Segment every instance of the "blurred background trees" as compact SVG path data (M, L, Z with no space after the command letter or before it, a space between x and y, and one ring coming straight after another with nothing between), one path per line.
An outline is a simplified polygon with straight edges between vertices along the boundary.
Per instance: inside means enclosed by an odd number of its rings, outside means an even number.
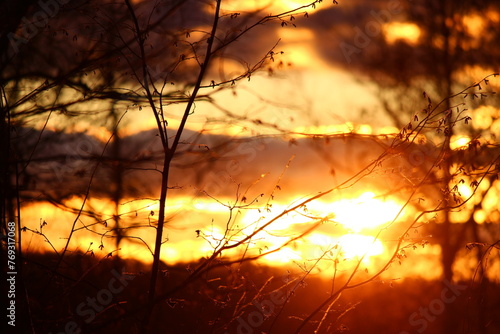
M360 27L365 27L366 49L352 55L350 67L377 83L377 93L384 111L397 127L405 127L409 114L420 108L423 93L429 97L429 106L435 106L436 99L451 96L479 76L499 72L499 49L493 46L500 36L498 3L491 1L472 1L459 4L451 1L398 2L398 10L393 10L385 0L373 3L363 9ZM481 94L462 94L453 99L447 99L439 108L449 111L446 119L441 119L447 125L443 130L445 140L441 144L443 160L435 178L437 191L441 192L444 210L429 232L441 246L441 260L444 280L452 281L454 277L454 267L459 253L464 257L464 245L470 242L493 244L498 240L498 206L483 205L492 192L498 191L498 173L494 172L484 178L476 173L489 168L493 164L493 170L498 170L499 152L497 144L499 99L484 82L477 87L483 89ZM458 196L467 197L457 186L464 182L472 185L483 184L472 200L458 214L454 208ZM448 314L447 328L452 332L458 330L452 314ZM470 123L456 124L453 120L471 116ZM475 250L478 259L482 259L484 247L479 247ZM441 134L429 132L425 134L431 141ZM461 107L466 100L468 110L464 113ZM481 282L488 282L481 269ZM448 308L447 313L453 312L452 308ZM373 27L378 25L379 33Z
M487 307L488 261L493 261L499 226L500 214L496 202L499 192L498 99L493 90L499 86L492 73L498 73L499 4L489 1L450 2L356 1L331 7L316 1L272 15L270 4L239 10L249 4L223 1L215 34L211 32L218 1L30 1L5 1L1 3L2 23L0 43L1 103L1 210L3 235L8 221L16 221L19 231L26 228L22 211L29 213L29 204L47 202L73 215L70 226L59 226L65 247L54 246L43 232L53 225L62 225L62 221L30 223L31 235L46 237L57 260L47 268L46 287L52 284L71 290L87 273L77 265L72 253L79 250L90 256L99 249L118 259L126 243L141 246L152 256L176 231L190 229L193 238L204 238L213 248L211 255L188 268L189 275L179 274L174 285L158 283L160 297L154 299L154 281L148 289L158 316L184 302L178 292L196 288L187 284L201 278L205 298L216 304L228 325L238 323L238 314L276 289L293 287L292 292L298 291L314 266L303 265L304 274L283 282L263 281L254 286L240 277L240 269L233 271L236 260L225 261L224 254L240 245L258 253L245 252L239 263L279 250L266 248L253 239L266 220L260 217L261 211L271 213L265 218L273 222L273 202L283 187L305 202L289 212L310 219L298 233L282 233L280 248L297 247L295 241L334 220L328 214L308 212L307 205L317 192L344 189L355 191L371 186L386 189L380 197L401 196L423 219L407 222L408 231L421 225L419 238L409 238L399 228L387 239L399 241L388 264L404 259L401 249L429 240L440 245L443 280L449 282L472 278L455 269L474 255L481 270L469 272L480 284L477 332L487 333ZM287 40L279 41L282 34L308 37L321 60L311 57L296 44L289 45L292 59L300 60L301 51L307 66L341 67L355 77L380 102L361 110L332 110L329 105L319 103L320 113L300 109L293 101L309 89L290 80L295 64L280 52ZM232 196L234 204L224 204L230 215L224 236L183 223L194 221L197 198L219 199ZM348 280L345 286L317 298L299 317L304 328L319 330L345 288L359 284ZM327 126L332 119L352 117L357 122L370 119L373 128L390 125L377 119L389 120L398 130L390 134L363 134L351 129L341 132L309 132L304 124ZM236 216L251 208L259 211L252 234L238 226ZM157 205L161 186L166 191L193 199L177 210L175 202ZM256 81L261 91L255 94L260 102L256 107L243 99L231 106L229 96L239 97ZM457 333L457 304L448 306L442 332ZM307 260L326 259L334 263L343 257L330 245ZM230 267L226 285L211 286L211 271ZM69 246L73 236L87 230L97 238L75 247ZM160 235L155 246L142 230L163 231L161 220L170 224L167 236ZM59 296L69 310L75 310L75 301L85 299L65 292ZM172 268L156 257L154 271L166 276ZM67 320L51 318L52 324L44 324L39 312L36 324L45 329ZM214 313L206 317L213 330L224 327ZM112 317L136 316L133 308L120 308ZM136 301L144 308L145 283L141 276L142 293ZM273 99L288 88L293 87L282 102ZM280 176L265 184L268 171ZM261 77L268 77L274 83L264 87ZM217 134L214 125L231 129ZM121 272L123 262L116 260L113 266ZM145 320L143 315L131 320L135 324ZM190 128L183 129L183 119L189 119ZM245 135L230 136L239 128ZM343 87L328 87L332 94ZM191 301L202 309L201 301Z

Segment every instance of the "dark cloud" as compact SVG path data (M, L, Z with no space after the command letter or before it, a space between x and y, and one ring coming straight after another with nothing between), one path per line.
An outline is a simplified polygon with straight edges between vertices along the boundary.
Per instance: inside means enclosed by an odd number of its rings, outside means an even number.
M290 197L307 195L331 188L355 175L385 151L391 140L351 134L341 135L329 138L315 138L286 140L271 137L255 138L246 138L204 134L186 131L179 147L179 152L173 162L170 181L173 193L196 196L203 190L216 197L233 196L237 183L245 188L266 175L250 192L256 195L261 192L271 192L278 182L285 193ZM119 197L130 198L154 197L158 195L160 184L159 170L162 165L161 144L155 130L141 132L109 143L104 151L104 144L91 136L79 133L59 133L48 131L40 132L27 129L17 129L14 138L16 153L23 161L21 182L24 196L40 200L46 197L58 200L85 193L93 174L90 196L112 198L119 191ZM388 184L401 182L403 174L415 173L413 165L423 164L434 156L435 152L416 147L405 157L396 156L384 162L384 169L366 178L352 189L376 187L382 188Z

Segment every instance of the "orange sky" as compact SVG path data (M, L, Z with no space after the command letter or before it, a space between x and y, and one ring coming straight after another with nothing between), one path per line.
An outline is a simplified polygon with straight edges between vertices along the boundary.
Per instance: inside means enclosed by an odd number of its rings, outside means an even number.
M277 49L284 51L283 62L292 64L279 69L271 76L263 72L240 84L235 92L227 90L215 95L215 102L238 115L275 124L286 131L317 133L357 132L361 134L392 133L397 129L383 126L391 123L386 115L369 118L361 116L360 110L372 111L381 108L373 84L362 78L353 76L348 67L335 66L325 61L314 47L315 32L310 29L300 27L296 29L281 29L277 37L282 39ZM351 192L347 190L334 199L316 201L307 207L310 212L296 211L279 220L264 232L257 234L250 244L249 252L255 254L271 250L289 239L320 218L326 219L326 223L305 237L263 258L266 263L292 266L303 262L310 264L322 256L342 259L344 268L351 268L355 260L363 256L363 267L374 271L391 255L397 234L382 233L378 238L373 239L384 226L393 225L398 232L404 231L408 212L398 215L405 199L394 196L381 197L384 189L374 187ZM162 248L163 260L168 264L195 260L210 254L221 239L239 240L273 217L289 207L290 203L314 192L301 193L288 193L273 201L273 207L266 212L265 204L254 205L251 210L241 210L230 224L235 233L224 236L228 220L228 206L235 199L225 195L217 198L221 203L205 197L194 200L190 197L173 196L168 203L170 218L165 233L169 240ZM74 216L45 203L31 204L23 210L22 217L27 226L44 233L58 251L63 246ZM205 130L210 133L240 136L254 134L276 133L276 129L260 127L248 128L248 122L236 122L228 127L224 114L209 104L200 102L189 120L188 128L195 131ZM87 224L94 224L93 218L83 217L75 224L78 229L71 246L103 255L114 250L113 239L101 239L83 227ZM390 275L413 276L417 274L429 278L437 278L441 274L439 270L422 270L423 264L413 260L420 255L427 258L425 265L437 267L439 250L435 244L417 249L402 271ZM123 219L144 226L157 217L157 204L151 200L142 200L119 206ZM153 228L131 229L133 236L143 238L123 242L120 256L139 258L148 262L152 259L144 242L152 247ZM136 105L128 111L123 123L122 136L134 134L154 127L154 118L144 109L140 113ZM389 44L402 39L416 44L421 33L418 27L404 22L390 22L383 26ZM233 1L225 10L231 10L232 5L243 5L242 10L251 10L257 5L271 4L268 11L279 11L308 1ZM474 126L500 132L500 121L497 110L482 106L477 112L479 116ZM84 120L75 125L73 131L83 131L105 142L110 135L108 127ZM37 251L48 247L41 235L25 233L23 238L26 251ZM92 199L90 204L112 223L113 207L110 200ZM310 174L301 181L298 177L286 182L302 182L316 185L327 182L325 174ZM170 127L175 128L178 124L183 105L173 105L168 108ZM458 149L471 141L466 137L454 137L452 141L453 148ZM481 18L472 15L466 19L471 28L481 26ZM47 128L61 128L60 118L52 117ZM299 176L305 163L296 167L292 164L289 172ZM66 204L79 208L82 197L74 197ZM323 272L331 273L333 261L325 261ZM491 195L487 206L494 207L498 197ZM106 231L107 227L101 224L91 227L98 232ZM227 256L241 256L241 249L227 252ZM280 175L273 171L270 176L276 182ZM238 64L226 63L230 70L232 65L237 70ZM40 221L46 221L47 225L40 229ZM287 161L280 161L280 170ZM105 249L98 249L102 240ZM346 157L355 150L344 152ZM247 176L254 181L258 176ZM196 230L201 230L201 235L197 237ZM326 186L315 191L327 190ZM297 133L291 137L301 138Z

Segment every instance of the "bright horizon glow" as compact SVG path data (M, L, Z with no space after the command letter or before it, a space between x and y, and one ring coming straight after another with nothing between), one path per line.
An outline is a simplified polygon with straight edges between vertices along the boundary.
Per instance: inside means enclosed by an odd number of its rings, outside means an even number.
M288 245L277 251L263 257L264 261L270 264L306 261L315 261L319 259L336 257L339 261L363 259L363 264L369 264L372 257L384 254L385 248L381 240L375 240L375 233L386 224L389 224L397 217L402 205L393 200L384 200L377 198L374 192L366 191L357 197L330 202L316 201L307 204L307 216L293 211L275 222L254 236L254 249L261 251L267 251L280 248L287 239L285 236L293 237L309 226L314 222L311 217L328 217L327 228L329 232L317 230L294 243L293 249ZM242 231L243 235L248 235L277 215L287 209L287 206L274 204L272 208L267 214L256 211L247 212L241 223L245 227ZM330 266L332 261L327 261L319 267ZM340 226L330 225L336 221ZM331 254L326 257L325 252Z
M376 198L374 193L368 191L361 194L358 198L348 199L342 199L331 204L333 213L335 214L334 220L345 226L348 229L357 233L364 229L371 229L380 227L385 224L391 223L397 216L401 208L401 204L391 200L386 201Z
M275 1L269 0L255 0L235 1L231 1L223 2L223 10L234 11L253 11L257 9L266 9L274 14L294 9L311 3L311 0L279 0ZM328 6L333 6L333 3L326 3L320 4L322 9ZM311 11L314 9L310 7L306 10Z
M335 270L333 259L338 259L338 270L347 270L362 258L363 265L370 270L376 269L377 263L384 262L390 247L379 239L375 240L375 234L386 224L392 220L395 213L401 206L396 201L377 198L374 192L367 191L357 197L330 202L315 202L308 206L312 215L322 214L330 218L330 222L323 224L305 237L285 246L282 245L292 236L311 225L311 220L299 214L287 216L271 226L270 233L262 232L251 241L248 255L254 256L281 247L278 251L266 255L261 258L262 263L273 266L295 266L299 264L314 265L319 258L324 258L314 272L329 275ZM169 265L188 263L210 255L224 235L225 221L217 219L211 223L203 223L202 217L223 217L226 209L223 205L210 203L210 200L199 200L196 205L186 209L192 202L188 197L173 198L171 211L188 210L189 214L178 222L172 221L166 226L165 234L169 239L162 247L162 260ZM115 252L114 238L104 238L104 249L99 248L99 236L81 228L83 223L79 222L69 250L92 251L97 258L103 258L110 252L124 259L134 259L148 264L152 263L152 255L144 244L123 238L119 253ZM64 246L74 215L48 204L37 203L23 209L23 220L31 229L39 230L40 221L47 220L48 225L43 228L43 232L59 252ZM129 219L136 219L134 209L142 209L139 213L139 222L147 226L147 217L151 210L155 211L154 219L157 214L157 204L146 200L125 204L122 210L132 212L123 216L125 224L130 224ZM42 236L23 232L23 243L27 252L52 253L52 249ZM130 234L141 238L151 246L153 242L153 229L144 227L137 230L131 230ZM251 211L237 223L243 227L261 215ZM481 213L484 217L492 205L496 205L497 193L486 201L485 212ZM241 256L242 249L234 248L222 255L231 258ZM411 268L412 273L430 279L434 272L427 273ZM107 201L94 199L92 206L104 209ZM287 206L276 204L276 210L266 215L268 219ZM421 250L424 256L440 247L435 245ZM195 228L200 228L206 238L196 237ZM94 229L103 232L107 228L99 223ZM74 207L81 203L78 198L69 200ZM88 225L94 219L82 216L81 219ZM246 232L254 231L255 225L250 225ZM465 186L459 189L466 195L467 190ZM241 235L232 237L232 241L239 240ZM111 215L111 210L107 210L107 215ZM478 217L481 222L486 218ZM263 219L260 224L269 220ZM107 230L113 226L108 224Z
M339 239L339 243L344 254L346 258L350 259L358 257L359 258L364 257L363 261L366 262L368 261L368 257L374 256L382 254L384 250L384 246L380 240L375 240L373 236L369 236L358 234L348 234L342 235Z
M339 254L333 254L334 256L339 255L339 260L347 259L348 260L364 257L363 261L366 263L369 261L369 257L379 255L384 252L384 247L381 241L372 236L359 234L346 234L334 237L321 233L314 233L307 237L308 241L319 247L316 251L315 257L319 258L325 255L325 252L329 252L333 250Z
M316 126L301 126L296 128L292 131L296 136L301 137L307 137L308 135L321 134L325 135L330 134L347 134L351 133L364 134L372 134L372 127L367 124L355 124L352 122L346 122L341 124L322 125Z
M303 239L310 242L298 241L292 249L290 245L282 246L288 239L299 234L315 221L306 215L296 212L292 212L275 222L252 238L250 248L256 251L265 252L282 247L284 248L263 257L264 261L271 263L287 263L313 257L321 257L313 252L319 244L325 246L325 242L338 244L346 258L360 257L364 255L368 258L382 253L383 245L379 240L373 241L373 236L358 233L365 229L373 229L391 221L399 208L396 202L378 200L373 192L364 192L358 198L344 199L333 202L316 201L308 205L309 212L312 216L325 217L342 225L339 230L334 229L338 235L318 231L315 235L322 236L311 239L307 236ZM236 224L241 227L240 233L237 226L233 226L233 231L226 235L224 218L227 213L226 207L209 199L192 202L189 198L179 197L172 200L166 215L180 220L176 222L170 220L165 232L170 241L165 243L162 253L167 263L171 264L195 260L211 254L220 241L229 240L234 242L244 236L249 235L273 217L287 209L286 205L274 204L271 212L264 214L255 210L247 211ZM108 200L93 199L88 204L102 213L102 219L108 219L107 224L97 223L94 219L81 217L76 226L79 230L75 232L69 248L97 252L102 241L104 252L116 252L116 246L110 233L101 241L100 236L83 228L84 224L96 232L103 233L113 227L113 210ZM43 232L51 241L54 247L59 250L64 246L73 220L71 212L65 212L49 204L38 203L30 206L32 209L22 214L25 220L33 222L27 226L34 230L39 230L40 220L47 220L48 225L43 228ZM158 214L158 205L155 201L146 200L130 202L120 206L123 227L128 226L134 221L142 223L142 228L132 230L126 233L138 237L148 244L154 240L153 235L154 230L147 227L148 221L155 222ZM120 245L120 256L150 262L153 258L144 243L125 238ZM32 251L51 252L51 247L39 236L34 235L24 241ZM66 201L66 205L77 208L81 205L81 198L74 197ZM223 219L212 219L212 223L202 224L198 221L208 214ZM236 248L222 255L231 257L238 256L239 252ZM197 238L194 232L197 228L201 229L201 237Z

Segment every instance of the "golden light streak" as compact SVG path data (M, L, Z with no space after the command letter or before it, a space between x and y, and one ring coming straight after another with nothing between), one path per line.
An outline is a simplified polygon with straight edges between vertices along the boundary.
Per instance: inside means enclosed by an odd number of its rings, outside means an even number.
M222 6L223 10L232 11L244 12L245 11L253 11L259 9L264 9L274 14L281 12L287 11L298 8L305 5L312 3L312 0L279 0L275 1L269 0L248 0L240 1L242 0L234 0L230 1L223 1ZM327 3L321 4L321 8L325 8L333 5L333 3L329 2ZM307 11L311 11L314 9L310 7Z
M370 134L374 131L371 126L367 124L357 124L350 122L345 122L347 123L339 124L324 125L314 126L302 126L294 128L292 132L297 134L298 136L302 136L301 134L307 135L322 134L334 134L351 133L366 134Z
M291 213L278 220L269 227L253 236L246 252L249 257L277 250L262 257L263 261L271 265L303 263L313 266L317 259L322 259L315 272L331 273L335 268L333 260L337 259L342 270L350 268L354 262L362 258L364 265L372 267L374 259L384 256L385 247L381 240L375 240L372 233L393 220L401 205L394 201L377 198L374 192L367 191L354 198L343 199L331 202L317 201L308 204L307 214L296 212ZM180 197L172 199L168 208L169 213L187 210L189 220L176 216L181 222L171 221L166 228L165 235L170 239L162 245L162 260L169 265L194 261L213 254L214 249L228 240L235 242L245 236L251 234L271 218L287 209L287 205L274 203L271 212L254 210L248 212L235 222L230 233L225 232L227 220L217 218L209 223L199 224L207 217L223 217L228 212L226 207L209 199L205 200L199 199L195 203L189 198ZM145 200L129 202L122 207L123 223L130 223L129 219L135 219L143 224L144 228L130 231L131 235L138 236L152 247L154 238L154 229L147 227L149 218L153 224L157 216L157 202ZM50 238L56 241L59 249L65 244L65 240L60 238L66 236L74 218L68 213L66 219L62 220L61 210L46 204L45 210L31 208L30 212L47 217L49 224L45 229L52 229ZM70 249L78 249L83 252L90 248L99 258L116 249L114 238L104 238L104 250L99 249L99 236L80 229L74 236ZM119 256L125 259L137 259L146 263L151 263L152 259L151 253L144 244L125 238L120 245ZM328 223L322 224L320 230L316 230L310 234L289 244L284 243L313 225L317 221L310 217L321 217L331 219ZM108 217L112 217L113 209L110 200L93 200L93 207L97 208ZM242 255L242 247L223 252L222 256L234 259ZM74 197L67 202L73 206L81 205L81 198ZM94 230L103 232L110 229L112 226L95 225ZM94 220L85 216L81 218L87 223ZM201 231L199 238L194 232L198 227ZM134 210L138 210L139 217L135 216Z
M401 130L396 127L392 126L383 126L385 127L380 127L376 129L376 134L381 135L395 135L399 133L400 131Z

